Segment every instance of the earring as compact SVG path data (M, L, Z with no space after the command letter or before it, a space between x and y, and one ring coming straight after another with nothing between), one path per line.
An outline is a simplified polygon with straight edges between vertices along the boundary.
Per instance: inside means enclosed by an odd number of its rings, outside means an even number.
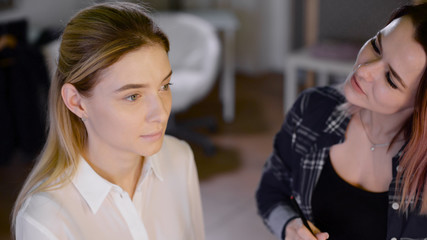
M84 123L87 119L86 117L81 117L81 119Z

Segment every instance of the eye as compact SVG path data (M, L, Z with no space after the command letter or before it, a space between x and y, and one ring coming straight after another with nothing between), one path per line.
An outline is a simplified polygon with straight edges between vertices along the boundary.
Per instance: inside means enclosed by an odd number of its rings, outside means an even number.
M168 83L164 85L161 87L162 92L163 91L168 91L169 90L171 85L173 85L173 83Z
M381 53L377 45L376 44L376 38L372 38L370 41L370 43L375 52L380 55Z
M386 79L388 83L393 89L397 89L398 88L396 84L395 85L392 79L391 80L390 72L387 72L386 75Z
M126 100L132 102L136 101L139 97L141 95L137 94L132 94L134 95L131 95L127 97L126 96Z

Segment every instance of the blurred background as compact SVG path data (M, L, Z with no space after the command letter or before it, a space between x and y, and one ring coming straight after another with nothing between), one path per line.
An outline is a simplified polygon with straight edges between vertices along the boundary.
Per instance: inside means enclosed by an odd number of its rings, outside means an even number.
M174 74L173 98L177 103L173 106L168 133L187 140L194 149L200 180L207 239L274 239L257 215L254 196L263 165L271 152L273 139L296 95L304 88L341 82L351 70L354 60L361 45L387 23L387 19L394 8L411 1L396 0L160 0L144 0L152 10L153 17L171 40L170 58ZM9 218L11 207L22 184L43 144L45 135L46 100L51 74L55 67L59 36L63 27L78 10L100 1L70 0L0 0L0 130L2 138L0 142L0 240L9 238ZM196 97L195 90L200 92Z

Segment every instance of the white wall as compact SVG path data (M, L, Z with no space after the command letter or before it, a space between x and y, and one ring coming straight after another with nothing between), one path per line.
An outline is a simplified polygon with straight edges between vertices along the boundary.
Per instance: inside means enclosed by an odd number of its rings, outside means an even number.
M236 66L238 70L250 73L255 73L272 70L277 71L283 71L283 63L290 44L288 39L289 37L288 12L292 0L197 0L181 0L184 6L191 9L198 8L224 8L230 10L235 13L238 20L240 21L239 28L236 34Z
M261 45L257 36L258 33L259 35L260 23L259 19L261 14L253 9L257 9L257 5L258 5L256 0L231 0L231 9L236 15L239 21L240 21L236 36L236 65L237 69L250 72L257 72L259 67L258 63L257 54L259 53L258 49Z
M23 17L27 18L30 22L32 26L36 27L55 26L63 26L82 4L82 0L14 0L13 8L2 10L0 12L0 21L4 21Z
M87 4L88 1L82 0L14 0L12 9L5 9L0 11L0 22L5 22L17 19L24 18L28 20L29 28L29 37L31 41L36 37L40 30L47 27L63 27L68 21L79 9Z
M209 8L220 7L227 8L235 13L240 22L240 27L236 34L236 66L238 70L253 73L270 70L282 71L283 62L288 48L288 28L286 23L288 14L286 14L287 6L291 0L185 0L181 0L187 7L194 8ZM28 18L31 29L39 30L45 27L63 27L73 15L80 9L98 0L14 0L14 4L13 8L0 11L0 22L6 21L23 17ZM168 0L145 0L155 7L167 7Z
M300 46L302 41L298 27L302 27L302 23L298 21L298 13L294 13L292 4L301 4L299 0L180 0L185 7L192 8L225 8L234 12L241 23L236 35L236 65L238 70L253 73L272 70L281 71L290 45ZM322 0L320 7L321 15L324 20L319 22L320 35L334 35L345 36L350 35L346 32L354 22L357 26L350 29L365 29L368 24L361 23L360 16L364 19L374 17L378 20L369 21L379 23L378 19L383 20L384 16L378 17L380 10L388 14L401 0L389 0L386 5L382 0L364 1L360 3L356 0L344 3L340 0ZM40 28L48 26L64 26L71 16L78 10L90 4L102 0L14 0L14 7L9 10L0 10L0 21L21 17L27 17L30 21L30 25L34 28ZM172 0L141 0L147 2L157 10L164 10ZM351 16L338 16L336 21L330 17L338 13L349 14L345 9L337 9L339 3L345 7L351 2L356 11L350 10ZM368 6L375 5L384 6L372 15L373 8ZM352 31L351 37L361 35L359 31ZM351 19L360 19L356 22Z
M292 20L290 11L291 3L289 0L264 0L259 8L261 12L260 20L259 39L259 44L260 70L266 70L283 71L284 62L287 54L290 48L290 35L291 31L290 29Z
M231 0L230 7L236 14L240 22L240 28L237 33L236 59L236 63L238 70L250 73L254 73L273 70L283 72L283 63L289 48L289 22L290 16L289 12L291 0L265 0L261 1L255 0Z

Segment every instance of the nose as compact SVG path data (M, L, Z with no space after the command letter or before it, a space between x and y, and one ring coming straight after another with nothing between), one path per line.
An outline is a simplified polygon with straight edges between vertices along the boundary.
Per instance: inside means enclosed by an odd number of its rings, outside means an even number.
M356 66L356 74L359 79L362 79L368 82L371 82L385 75L385 65L381 59L372 59L372 60L364 62Z
M154 122L163 123L167 121L169 117L170 109L170 104L166 101L168 100L158 95L154 95L150 96L148 101L147 102L148 105L147 108L148 111L146 115L146 120L149 122Z

